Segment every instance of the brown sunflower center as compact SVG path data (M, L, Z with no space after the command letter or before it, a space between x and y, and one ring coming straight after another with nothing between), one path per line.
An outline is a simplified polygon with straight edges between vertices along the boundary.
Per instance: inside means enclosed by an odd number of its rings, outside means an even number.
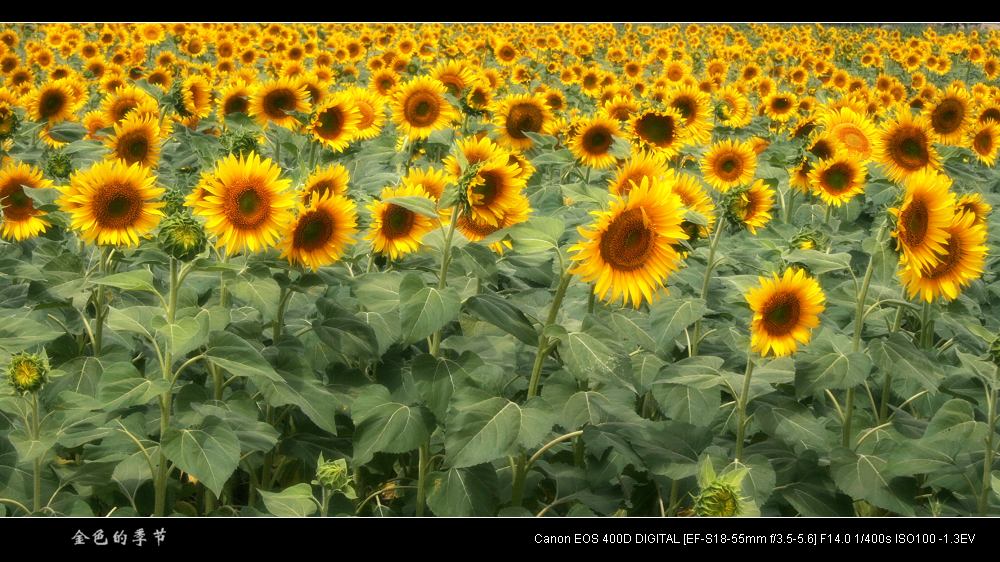
M318 122L314 129L315 133L322 138L329 140L336 139L340 137L343 130L344 122L344 113L340 107L331 107L319 114L317 118Z
M905 243L911 247L919 246L923 241L927 233L929 220L929 213L925 202L920 199L914 199L906 209L902 211L899 217L899 221L903 228L901 234Z
M733 181L737 179L742 175L743 169L743 160L738 154L728 153L719 157L716 164L715 173L722 179L726 181Z
M305 213L300 219L293 232L293 247L307 251L316 249L325 246L333 236L335 224L330 214L316 209Z
M642 140L654 145L661 147L666 147L672 144L676 136L676 132L674 120L669 116L648 113L642 116L636 123L636 131Z
M608 152L612 146L613 138L610 131L604 127L594 127L584 133L583 138L582 146L585 152L592 155L602 155Z
M933 127L938 134L950 134L960 129L965 115L965 106L958 100L949 98L941 101L934 109L931 115L931 119Z
M544 123L544 116L541 109L532 103L520 103L512 106L509 111L505 121L505 125L508 133L511 137L518 139L526 139L527 137L524 132L539 133Z
M929 162L928 144L926 135L918 129L903 129L896 132L889 140L890 152L895 164L907 170L917 170L926 166Z
M297 97L295 92L289 88L277 88L265 94L262 103L264 113L270 118L275 119L282 119L287 116L286 112L295 109L297 102Z
M39 102L39 116L43 121L60 113L69 101L66 96L61 90L52 90L44 92L40 97Z
M404 115L407 122L416 127L425 127L430 126L437 120L441 110L440 103L436 96L431 92L426 92L420 91L408 97L404 105Z
M640 209L631 209L621 214L610 223L600 242L599 249L602 259L616 270L627 271L633 271L645 265L654 248L655 233L644 220L643 214Z
M788 292L779 292L772 296L764 305L762 313L764 327L769 336L782 336L791 332L798 324L801 313L801 305L796 295Z
M33 201L24 191L21 185L24 180L15 180L0 189L0 201L5 219L16 222L22 221L34 215Z
M772 101L771 105L772 111L779 113L784 113L790 110L792 106L791 102L788 98L784 97L777 97Z
M415 221L415 213L398 205L390 205L383 216L383 225L382 234L387 238L394 239L406 236L409 234Z
M124 228L132 225L140 218L143 206L143 202L138 192L131 185L115 184L110 184L99 189L93 200L93 208L97 223L103 228Z
M226 99L224 105L224 113L227 115L235 113L248 113L249 102L246 97L238 95L234 95Z
M954 271L960 264L964 255L963 243L961 239L960 233L952 232L945 246L945 253L937 256L940 261L928 271L923 273L926 278L935 279L945 276Z
M116 122L124 118L129 112L138 107L138 101L133 99L120 99L111 106L110 113Z
M238 230L252 230L262 225L268 218L270 214L270 197L261 187L252 184L237 187L229 191L223 205L223 211L231 225Z
M150 141L143 131L136 130L125 133L118 139L116 155L124 160L129 164L133 164L137 162L144 164L150 149Z
M845 191L851 186L854 174L850 166L844 163L836 163L822 173L821 184L825 191L832 194L839 194Z
M489 206L496 199L503 181L495 172L491 171L480 172L480 176L483 180L481 184L472 187L472 194L478 196L476 206Z
M978 154L982 155L988 155L994 150L994 145L993 136L987 131L981 131L976 134L973 140L973 147Z
M1000 108L990 107L982 112L979 119L980 123L989 120L1000 122Z
M696 103L694 99L687 97L681 97L674 100L671 104L672 107L678 111L683 118L689 122L693 119L695 115Z

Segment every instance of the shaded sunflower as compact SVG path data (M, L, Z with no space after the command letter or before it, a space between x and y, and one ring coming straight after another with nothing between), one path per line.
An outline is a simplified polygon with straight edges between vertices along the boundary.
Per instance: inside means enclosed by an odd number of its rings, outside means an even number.
M616 121L603 117L598 116L583 120L579 125L576 134L569 142L570 151L585 165L598 169L603 169L609 167L615 163L616 159L612 152L614 140L621 137L621 132Z
M506 160L490 160L483 163L469 183L467 190L467 199L469 203L468 213L474 220L496 225L504 215L507 209L516 203L517 199L525 185L525 181L520 178L520 168L515 164L508 164Z
M950 145L958 144L962 139L972 119L972 114L970 110L971 100L966 90L952 85L937 95L933 102L924 109L924 114L928 117L932 130L936 133L938 140L941 144Z
M680 113L673 109L652 109L634 114L629 124L629 131L638 144L660 153L664 158L669 158L676 154L681 145L687 142L687 138Z
M464 213L460 214L457 220L456 227L470 242L477 242L499 230L527 221L531 211L529 199L522 194L518 194L515 202L503 211L502 217L494 224L477 220ZM495 252L501 254L512 246L508 241L501 241L490 244L490 248Z
M727 215L731 218L730 223L742 225L754 235L757 233L757 229L765 227L770 221L772 217L770 212L774 205L775 193L763 180L757 180L751 185L732 194L727 207Z
M358 109L360 117L355 136L358 140L365 140L377 137L386 120L385 111L385 103L381 97L368 90L361 88L352 88L347 91L354 106Z
M593 212L597 220L587 228L579 228L584 240L568 248L576 254L571 258L578 263L569 272L580 275L583 282L594 282L594 294L606 302L621 300L637 308L644 302L653 302L659 289L664 288L667 277L678 268L680 258L673 246L688 237L681 226L684 216L684 207L680 199L665 183L644 180L630 190L627 198L615 197L609 210Z
M938 168L939 157L932 143L936 141L936 135L930 127L929 121L925 116L913 117L905 108L898 117L884 124L876 136L875 157L884 168L887 176L892 180L898 182L919 171Z
M445 188L448 184L448 175L444 169L429 168L411 168L405 176L401 179L402 184L422 188L432 200L438 201L443 193Z
M989 215L992 210L992 206L986 202L981 194L977 193L971 193L960 196L956 204L956 214L967 212L973 213L976 217L975 224L986 224Z
M371 240L373 250L381 254L388 254L391 259L396 260L404 255L419 250L423 236L438 227L439 221L413 211L399 205L385 201L397 197L420 197L434 201L420 185L404 184L398 187L387 187L380 193L380 200L375 200L367 207L371 213L371 226L366 238Z
M987 121L976 124L969 128L968 132L965 139L965 145L975 153L978 160L984 164L991 167L996 163L997 155L1000 148L1000 127L994 120L987 120Z
M877 133L875 128L869 119L847 107L825 112L820 116L820 121L827 135L861 163L866 163L874 156L874 143Z
M982 276L988 249L986 244L987 232L985 224L977 222L975 213L964 212L956 214L947 228L948 237L943 253L938 256L940 261L925 271L911 266L904 266L899 275L911 299L919 294L924 301L932 302L939 296L950 302L959 296L961 289Z
M658 152L640 150L636 152L617 169L615 173L609 181L609 190L613 195L626 196L633 184L640 185L645 177L652 183L657 182L668 173L668 168L664 157Z
M357 217L356 204L344 196L328 192L313 198L307 204L299 203L296 217L288 226L280 243L281 257L287 258L290 263L301 263L315 271L320 267L333 263L341 258L346 250L353 242L353 236L357 231Z
M128 165L120 159L96 163L86 170L74 172L70 178L70 185L60 189L61 195L57 202L61 209L70 215L72 228L78 231L82 239L88 242L101 244L135 246L139 244L139 239L151 233L159 223L163 215L161 208L165 203L155 200L164 194L165 190L155 186L156 178L149 169L137 164Z
M227 254L233 254L246 248L253 252L273 247L292 218L292 209L295 204L293 193L289 190L290 180L280 178L280 170L270 159L263 159L255 153L250 153L247 157L230 155L219 161L211 172L203 175L198 187L204 191L202 199L190 203L194 213L206 219L205 229L219 238L215 246L224 247Z
M699 179L689 174L680 173L675 175L666 182L671 185L671 191L680 197L682 203L688 211L693 211L701 215L706 224L697 224L686 219L682 222L682 227L688 235L689 239L706 238L710 235L715 227L716 215L716 209L715 204Z
M158 121L154 117L133 112L114 126L114 134L105 140L105 144L111 151L106 157L110 159L120 159L131 165L135 163L148 167L153 167L157 164L160 154L161 133Z
M220 116L225 116L233 114L249 114L250 100L253 90L252 86L248 83L242 80L236 80L228 85L220 91L217 100L218 105L217 114Z
M951 224L955 211L955 196L949 190L952 181L946 176L930 170L922 170L910 175L906 180L903 200L899 207L889 209L890 213L897 218L896 230L891 233L897 241L897 249L902 251L901 262L921 270L928 270L941 261L939 255L944 253L948 238L948 228Z
M493 103L494 92L484 80L476 80L470 87L468 92L465 96L465 101L469 108L479 111L487 111Z
M441 82L428 76L422 76L411 80L400 86L393 99L393 120L402 133L406 134L411 140L425 139L434 131L448 127L450 122L458 118L458 113L443 95L448 91Z
M184 110L197 119L207 117L211 111L213 91L211 86L206 78L200 75L194 74L185 79L181 88L181 92Z
M521 150L526 150L532 146L532 141L525 133L547 134L551 132L553 118L549 107L544 100L534 95L521 94L508 97L496 103L493 109L494 119L498 129L500 143Z
M867 170L865 166L853 158L847 151L843 150L831 158L819 162L809 173L809 182L813 193L821 198L826 204L838 207L847 203L854 197L864 192Z
M347 168L340 164L331 164L325 167L318 166L305 180L301 191L303 203L308 204L311 197L330 193L337 195L347 195L350 178Z
M45 231L50 223L43 218L44 212L35 209L33 199L25 192L25 188L30 189L48 188L52 186L52 182L43 178L42 170L26 164L9 161L0 170L0 210L2 210L2 225L0 225L0 234L4 239L20 241L32 238Z
M776 274L770 279L759 277L760 286L749 290L745 297L753 313L751 324L751 349L765 356L771 353L778 357L790 355L795 352L799 344L807 344L811 338L810 330L819 325L819 315L825 308L825 296L818 282L802 269L787 268L781 277Z
M361 115L348 93L340 92L330 97L318 108L308 129L314 139L335 153L344 151L357 133L357 126L361 119Z
M308 90L296 79L291 77L282 78L262 83L251 94L249 101L249 114L253 117L263 126L270 123L287 128L294 128L299 124L298 120L288 112L307 113L311 111L311 107Z
M753 179L757 165L757 157L752 148L745 143L736 141L730 138L712 145L703 156L701 163L701 168L706 182L723 193L734 187L749 184Z

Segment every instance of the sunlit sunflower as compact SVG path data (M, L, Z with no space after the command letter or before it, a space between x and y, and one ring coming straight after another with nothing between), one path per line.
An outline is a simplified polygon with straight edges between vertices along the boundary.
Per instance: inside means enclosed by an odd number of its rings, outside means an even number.
M770 279L759 277L760 286L750 289L745 297L753 313L751 324L751 349L765 356L771 353L779 357L790 355L796 351L799 344L807 345L811 337L811 330L819 325L819 315L825 308L825 296L817 280L807 275L804 269L787 268L781 277L776 274Z
M250 153L247 157L231 155L217 162L214 170L204 175L198 187L204 190L204 195L200 200L193 202L194 213L206 219L205 229L218 237L217 246L223 246L228 255L244 249L254 252L274 246L292 217L292 209L295 204L294 195L289 188L291 180L280 178L280 169L270 159L263 159L255 153Z
M44 121L50 124L54 124L72 118L79 104L69 81L64 79L47 83L35 89L28 95L26 105L29 119L36 121Z
M257 120L262 126L270 123L287 128L294 128L300 123L290 112L309 113L311 109L308 90L296 79L291 77L282 78L262 83L251 94L249 101L249 114Z
M986 225L977 222L975 213L964 212L956 214L947 228L948 238L938 263L925 271L907 265L898 273L911 299L919 294L924 301L932 302L939 296L948 301L956 299L962 288L982 276L988 248L986 244L987 236Z
M357 231L357 217L356 204L344 196L328 192L312 198L307 204L299 203L297 215L285 230L285 234L280 243L281 256L287 258L290 263L300 263L314 270L339 260L353 241L353 236Z
M773 92L762 100L761 105L765 115L773 121L781 123L786 123L796 114L797 108L797 99L795 95L789 92Z
M980 162L991 167L996 163L997 155L1000 148L1000 126L994 121L988 120L987 121L975 124L969 128L965 141L965 145L973 151Z
M896 230L892 232L892 237L897 238L897 249L902 250L901 262L920 270L928 270L940 262L940 255L944 253L949 234L947 229L951 225L955 210L955 195L949 191L951 180L946 176L930 170L922 170L910 175L905 182L905 191L902 203L898 208L892 208L888 211L897 218Z
M9 161L0 171L0 209L2 209L2 223L0 223L0 234L4 239L20 241L32 238L45 231L50 224L44 217L43 211L36 210L32 199L24 189L38 189L52 187L52 182L44 178L41 170L23 163Z
M399 129L412 140L425 139L434 131L448 127L453 120L457 119L458 113L443 95L448 91L442 83L428 76L422 76L413 79L399 87L392 101L393 119Z
M924 109L924 113L928 117L932 129L936 134L941 144L949 145L958 144L962 139L973 117L971 110L971 100L966 90L952 85L937 95L933 102Z
M938 168L939 159L937 152L931 143L936 142L936 135L930 127L929 121L926 116L913 117L905 108L897 118L884 124L876 136L875 157L882 165L887 176L892 180L898 182L919 171Z
M70 178L70 185L60 189L61 195L57 202L62 210L70 215L71 227L79 232L82 239L88 242L100 244L137 246L140 238L150 234L160 222L164 203L157 200L166 190L155 186L157 179L149 169L137 164L129 165L119 160L98 162L86 170L74 172Z
M497 224L508 208L515 204L525 185L525 181L519 177L521 169L515 164L510 164L506 161L490 160L482 164L474 177L470 182L467 191L467 198L469 202L469 213L472 219L491 224Z
M526 150L532 146L532 140L524 133L548 134L553 123L553 118L549 107L544 100L534 95L521 94L508 97L495 103L493 110L494 117L498 130L500 143L521 150Z
M712 144L703 157L701 163L701 168L706 182L723 193L734 187L749 184L753 179L757 165L757 156L750 146L743 142L738 142L732 139L728 139Z
M332 151L338 153L344 151L352 140L357 131L357 126L361 118L360 112L353 103L349 94L341 92L331 96L318 108L308 129L314 139Z
M728 212L734 223L742 225L755 235L758 228L763 228L769 223L772 217L770 210L774 207L775 193L763 180L758 180L746 189L742 189L732 197L729 205Z
M397 197L420 197L432 200L427 192L419 185L409 185L405 183L396 188L388 187L381 192L379 200L375 200L367 207L371 213L370 231L365 238L372 241L372 247L375 252L387 255L395 261L404 255L418 250L424 235L438 227L439 221L385 200Z
M456 227L469 241L477 242L499 230L527 221L531 212L529 200L522 194L518 194L515 203L503 211L503 215L495 224L479 221L463 213L458 216ZM512 247L509 242L502 241L491 244L490 248L494 251L502 254L505 250Z
M989 215L992 210L992 206L985 201L980 193L971 193L960 196L956 204L956 214L967 212L973 213L976 217L975 224L986 224Z
M629 124L629 131L638 144L655 151L666 158L672 157L687 140L686 133L679 112L673 109L652 109L635 113Z
M833 157L819 162L809 173L809 181L812 192L821 198L826 204L838 207L847 203L857 195L863 193L867 174L866 166L853 158L846 150L842 150Z
M104 114L106 123L116 123L120 121L133 111L146 115L151 115L159 118L159 107L156 99L142 89L132 85L126 85L118 88L104 97L101 106L101 110Z
M411 168L405 176L401 179L402 184L421 188L435 201L439 200L449 182L448 175L444 169L429 168Z
M681 201L687 210L696 212L702 216L707 224L703 225L686 220L682 223L682 227L690 239L707 238L715 228L716 214L715 204L699 179L689 174L680 173L674 175L668 181L671 187L671 191L680 197Z
M218 107L216 112L220 117L235 114L249 114L250 100L253 89L250 84L242 80L236 80L223 88L219 93L217 100Z
M609 210L593 212L597 220L588 227L578 229L584 240L570 247L575 254L572 258L577 263L570 273L579 274L583 282L594 282L594 294L607 302L623 301L637 308L644 302L653 302L659 289L664 288L668 276L679 267L680 258L673 246L688 236L681 227L685 211L679 196L671 192L666 184L643 179L641 183L632 188L627 197L615 197Z
M639 102L630 96L620 95L616 95L601 106L601 113L612 119L623 122L627 122L640 108Z
M716 93L715 117L718 124L728 127L735 128L740 128L749 125L753 116L749 101L745 95L733 86L727 86Z
M350 178L347 168L340 164L331 164L325 167L318 167L305 179L301 192L301 196L304 203L308 203L311 197L328 193L339 195L347 195Z
M475 79L475 74L471 67L461 61L452 60L442 62L437 65L430 71L430 75L445 85L449 93L457 97L461 97L461 93L466 89L471 86Z
M377 137L386 120L385 111L385 103L381 97L371 91L361 88L352 88L347 90L354 106L358 109L360 118L356 127L357 131L355 137L359 140L365 140Z
M584 165L599 169L604 169L614 164L616 159L612 152L612 148L615 138L621 138L621 132L616 121L605 117L598 116L584 120L580 123L575 136L570 140L569 145L571 151Z
M459 152L465 161L469 165L487 161L497 161L509 164L509 151L495 143L487 137L482 137L469 137L458 140L452 153L445 157L443 162L445 170L450 174L453 180L457 180L462 173L462 168L458 156Z
M104 141L111 152L106 156L110 159L122 159L128 164L138 163L144 166L153 167L157 164L160 154L161 132L158 122L154 117L133 112L114 126L114 134Z
M188 77L184 80L181 90L184 110L192 117L198 119L206 117L210 114L213 100L213 91L211 86L206 78L200 75L195 74Z
M711 138L712 123L710 115L712 101L709 95L701 91L695 86L683 85L668 92L663 101L665 106L675 109L682 118L682 125L686 142L694 144L707 144Z
M873 157L874 147L877 131L869 119L847 107L821 113L820 121L827 135L849 153L854 158L861 163L866 163Z
M609 180L609 191L614 195L625 196L632 187L633 183L637 185L642 183L643 178L648 178L651 183L656 182L669 172L664 158L661 153L649 151L637 151L617 169L615 173Z

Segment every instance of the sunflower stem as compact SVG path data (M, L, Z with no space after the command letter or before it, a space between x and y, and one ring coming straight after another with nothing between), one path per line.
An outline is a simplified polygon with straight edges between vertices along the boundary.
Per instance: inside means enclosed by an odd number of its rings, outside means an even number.
M547 317L546 322L539 337L538 346L535 359L529 381L527 397L529 400L537 395L538 387L540 380L540 376L545 357L549 351L550 340L545 334L545 329L554 324L558 315L559 310L570 281L574 275L568 272L563 272Z
M39 512L41 508L41 477L42 459L40 455L33 461L33 513ZM31 433L33 441L40 441L39 403L38 402L37 391L31 392L31 408L32 412L31 421Z
M992 469L994 454L994 449L993 436L996 423L996 390L992 388L987 388L986 398L988 407L987 420L988 424L980 494L978 500L978 514L981 516L986 516L989 508L989 497L992 490L991 482L992 476Z
M869 288L874 271L875 257L874 252L870 257L869 262L857 295L852 346L854 352L860 351L861 336L863 331L865 312L865 305ZM855 388L848 389L844 412L842 431L842 445L848 448L850 444ZM875 237L876 245L880 244L885 230L884 224L879 230ZM828 220L831 207L827 206L827 218Z
M97 286L95 300L95 318L94 339L92 343L93 347L94 356L100 356L102 352L103 328L106 314L105 307L105 286L101 284ZM100 260L98 265L100 274L102 278L108 274L112 247L106 245L101 247L101 253Z
M795 198L795 188L789 188L787 202L784 209L784 213L783 222L787 224L790 222L792 214L793 205Z
M932 303L928 301L924 301L922 305L921 318L921 329L919 342L921 347L924 349L929 349L933 343L933 336L934 332L932 314Z
M716 230L714 233L710 243L708 257L706 263L706 267L701 290L700 298L707 301L707 298L715 265L715 257L721 234L725 226L724 220L720 219L715 226ZM696 321L694 328L693 335L689 350L689 356L694 356L698 354L701 336L701 318Z
M737 433L735 453L735 460L738 462L742 461L745 432L747 424L746 414L746 410L749 400L750 383L753 371L753 360L752 351L748 352L747 364L741 391L737 404L738 408Z
M680 480L674 479L671 484L669 500L668 501L668 508L665 516L672 517L676 515L677 507L679 507L679 502Z
M427 471L429 464L429 439L421 444L418 450L418 471L417 494L417 501L415 515L418 517L424 517L426 498L426 485Z
M227 285L224 272L220 272L220 305L224 308L229 308L231 301L230 294ZM227 251L223 256L221 262L224 264L228 264L230 260L230 256Z
M442 251L442 260L439 272L438 291L443 290L447 284L447 276L451 258L451 246L457 223L460 217L460 212L457 207L447 230ZM437 357L440 351L441 337L442 337L440 328L432 334L429 351L432 356Z

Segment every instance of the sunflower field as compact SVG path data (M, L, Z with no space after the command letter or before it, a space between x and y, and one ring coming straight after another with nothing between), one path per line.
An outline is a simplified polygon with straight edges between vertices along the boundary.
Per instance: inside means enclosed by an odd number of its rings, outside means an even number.
M0 515L149 516L733 516L987 515L1000 513L999 435L1000 287L994 254L1000 197L1000 28L980 25L284 24L145 24L0 24Z

